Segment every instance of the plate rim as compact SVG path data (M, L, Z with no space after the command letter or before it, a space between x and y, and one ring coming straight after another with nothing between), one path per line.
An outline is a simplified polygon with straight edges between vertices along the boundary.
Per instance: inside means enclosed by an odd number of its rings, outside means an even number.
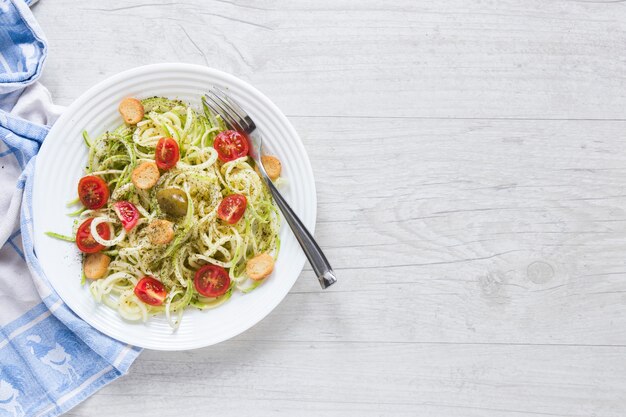
M66 109L57 120L50 130L47 137L56 135L72 118L77 109L89 103L98 92L107 86L119 81L125 80L138 74L152 74L168 71L196 71L203 72L207 75L222 79L229 85L236 86L262 101L262 106L278 119L286 130L290 139L303 159L305 172L310 174L310 208L312 212L310 224L305 224L312 235L315 231L317 212L317 195L314 174L308 154L300 136L285 114L261 91L248 82L224 71L208 66L186 63L156 63L134 67L114 74L99 81L80 94ZM79 315L57 290L52 280L48 279L47 274L43 265L41 267L53 293L57 294L70 310L93 328L116 340L146 349L166 351L181 351L197 349L214 345L225 341L245 332L256 325L271 313L282 302L293 287L301 274L307 259L302 255L302 262L296 265L297 273L284 293L259 315L245 324L242 328L227 332L223 332L221 337L208 341L186 342L179 345L171 344L161 346L152 342L144 344L128 341L125 337L111 336L105 327L87 317ZM44 140L35 163L35 169L33 183L33 219L34 249L36 254L38 248L45 247L43 233L38 226L39 198L41 194L37 192L37 184L41 184L41 175L38 175L37 164L41 158L42 154L45 158L50 141ZM144 323L126 322L125 326L140 326ZM282 227L289 228L284 222Z

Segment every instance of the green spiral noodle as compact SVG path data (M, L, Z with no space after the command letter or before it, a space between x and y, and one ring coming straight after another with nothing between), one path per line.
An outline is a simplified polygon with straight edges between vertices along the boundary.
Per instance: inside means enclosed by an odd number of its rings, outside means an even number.
M250 280L245 273L246 261L262 252L272 253L276 258L279 248L279 220L278 211L267 188L255 170L253 161L247 156L225 163L218 160L213 144L214 137L227 126L206 108L202 114L183 102L154 97L142 101L145 108L145 118L135 126L122 125L93 139L84 133L85 142L89 148L87 174L101 176L107 183L112 194L107 207L97 210L83 210L72 214L79 215L76 225L88 218L95 218L93 227L102 222L108 224L111 230L111 239L105 240L98 236L94 238L109 247L104 253L112 258L106 277L90 283L90 291L96 300L118 311L125 320L145 320L152 314L164 312L173 329L179 326L185 308L191 306L202 309L214 308L228 300L234 291L249 292L261 283ZM154 219L165 217L156 201L156 193L163 188L177 188L186 194L189 202L186 215L175 222L175 238L167 245L152 245L146 236L146 226ZM176 166L163 174L151 190L139 190L131 183L131 173L139 163L154 160L156 143L163 137L173 137L180 147L180 159ZM215 298L202 297L194 288L193 281L195 270L208 263L221 266L227 270L231 279L231 286L225 295ZM136 297L133 290L138 281L146 275L155 277L165 285L168 291L168 296L163 306L146 305ZM217 207L224 197L233 193L244 194L248 203L244 216L233 226L217 220ZM142 216L131 232L125 232L111 205L120 200L132 201Z

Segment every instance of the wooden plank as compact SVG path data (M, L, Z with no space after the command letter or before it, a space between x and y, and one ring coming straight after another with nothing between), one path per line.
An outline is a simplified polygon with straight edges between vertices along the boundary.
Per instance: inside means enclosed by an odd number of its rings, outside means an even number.
M270 317L243 336L251 340L285 340L502 342L626 345L626 273L624 268L626 195L622 186L626 168L625 122L416 120L295 118L311 157L318 185L319 213L316 234L339 273L339 284L321 293L311 272L303 273L291 294Z
M626 388L626 365L623 360L626 348L386 343L249 342L234 340L204 350L175 353L145 352L132 368L131 373L70 412L68 416L118 415L131 416L159 415L168 416L217 414L224 417L248 415L271 416L295 415L299 416L412 416L421 415L448 417L610 416L623 417L623 393Z
M273 98L289 115L424 117L572 118L623 119L626 106L626 62L623 58L623 46L626 42L626 10L620 2L524 1L505 0L491 3L475 0L456 0L441 2L407 0L391 2L369 1L243 1L239 2L192 0L177 2L161 0L133 4L120 0L106 2L61 0L40 2L34 11L50 40L50 54L43 80L62 105L71 101L95 82L122 70L147 63L177 61L209 65L231 72L249 81Z

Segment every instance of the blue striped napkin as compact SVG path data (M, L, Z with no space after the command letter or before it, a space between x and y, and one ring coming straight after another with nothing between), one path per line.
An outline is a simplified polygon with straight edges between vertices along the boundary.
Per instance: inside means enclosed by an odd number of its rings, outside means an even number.
M74 314L55 293L39 264L33 245L32 199L33 177L37 153L59 111L52 103L46 89L37 82L45 60L47 48L45 38L24 0L0 0L0 213L5 213L0 218L0 416L56 416L68 410L108 383L126 373L141 350L105 336L88 325Z

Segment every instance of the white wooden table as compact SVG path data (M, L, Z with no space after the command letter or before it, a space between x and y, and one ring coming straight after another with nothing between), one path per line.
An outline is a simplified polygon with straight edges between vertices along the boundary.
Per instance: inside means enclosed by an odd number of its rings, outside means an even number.
M201 350L176 353L145 351L128 374L67 414L73 416L487 416L626 416L626 3L615 1L455 0L357 1L147 0L143 1L43 0L33 9L49 39L50 54L43 80L59 104L68 104L93 83L122 70L147 63L174 61L204 64L228 71L254 84L274 100L296 126L311 157L318 189L319 211L316 235L338 273L339 283L323 293L308 266L285 301L255 328L228 342Z

